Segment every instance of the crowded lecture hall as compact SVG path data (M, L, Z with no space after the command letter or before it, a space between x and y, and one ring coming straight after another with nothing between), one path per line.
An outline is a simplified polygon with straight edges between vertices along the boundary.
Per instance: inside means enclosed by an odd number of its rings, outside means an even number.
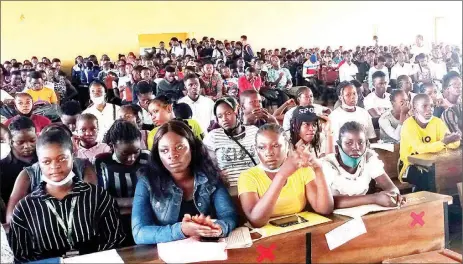
M462 263L462 35L462 2L222 2L2 2L0 93L0 185L1 263L185 263L200 262L237 263ZM262 24L273 25L267 32Z

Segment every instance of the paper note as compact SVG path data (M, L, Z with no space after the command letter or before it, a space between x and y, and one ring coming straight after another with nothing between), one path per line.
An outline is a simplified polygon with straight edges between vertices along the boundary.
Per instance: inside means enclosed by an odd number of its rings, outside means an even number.
M359 217L360 218L355 218L329 232L325 235L329 249L332 250L359 236L366 233L366 229L363 220Z
M226 249L230 249L245 248L252 246L252 241L248 227L239 227L232 231L230 235L224 240L227 244Z
M335 214L342 215L351 217L353 218L360 217L367 214L371 212L383 211L388 210L396 209L399 207L385 207L375 204L366 204L368 205L364 205L348 208L337 209L332 212Z
M394 152L394 144L390 143L374 143L370 144L370 146L372 149L382 149L390 152Z
M223 239L219 242L200 242L198 238L190 237L191 238L165 243L159 243L157 246L159 256L164 262L169 263L187 263L209 261L226 260L227 258L226 243Z
M65 258L62 263L124 263L124 262L115 249L112 250L102 251L95 253L83 255L78 256L69 258Z

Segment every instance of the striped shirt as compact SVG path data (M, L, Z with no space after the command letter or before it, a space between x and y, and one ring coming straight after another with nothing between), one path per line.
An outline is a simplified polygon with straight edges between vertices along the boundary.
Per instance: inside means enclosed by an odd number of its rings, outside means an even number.
M462 115L462 105L461 103L453 106L444 111L441 117L451 132L458 132L462 133L463 122Z
M228 183L231 186L236 186L238 178L241 172L255 166L248 154L232 139L227 136L223 128L218 128L209 132L204 139L203 142L207 148L212 159L217 161L218 168L224 172L224 181ZM255 162L259 162L255 150L255 140L258 128L254 126L244 126L245 130L242 134L235 136L235 138L250 154L253 158Z
M115 248L126 238L119 217L119 209L114 199L105 190L88 183L84 183L74 176L73 180L74 185L70 193L60 201L46 192L45 187L46 183L41 183L40 187L20 201L15 208L10 226L9 241L17 262L23 262L57 257L61 257L71 250L77 250L81 255ZM48 206L46 201L49 201L67 228L72 200L77 196L75 207L72 214L73 219L70 239L73 245L72 249L65 232Z
M101 186L111 194L115 198L132 198L135 192L135 188L138 180L137 175L138 169L148 163L150 159L150 155L148 151L142 151L134 164L129 166L120 163L116 161L111 153L105 153L96 157L94 162L99 186Z

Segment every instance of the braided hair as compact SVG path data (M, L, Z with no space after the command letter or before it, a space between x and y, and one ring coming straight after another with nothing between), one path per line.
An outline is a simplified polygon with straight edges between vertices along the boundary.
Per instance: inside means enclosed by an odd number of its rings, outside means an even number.
M102 142L113 146L119 142L132 142L136 140L141 140L141 133L135 125L130 122L123 120L116 120L110 128L105 134Z

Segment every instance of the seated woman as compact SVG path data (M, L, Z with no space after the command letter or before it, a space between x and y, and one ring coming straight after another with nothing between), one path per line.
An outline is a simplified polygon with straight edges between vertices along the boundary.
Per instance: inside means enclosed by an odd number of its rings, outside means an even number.
M218 171L202 143L193 133L186 123L177 120L173 120L161 126L155 136L151 156L150 167L140 171L134 199L132 214L132 233L136 244L154 244L184 239L188 237L225 237L238 225L238 217L231 198L227 190L221 181ZM217 219L214 223L211 219Z
M141 133L141 148L145 150L147 149L147 140L149 131L147 130L142 130L143 123L142 118L142 108L139 106L135 104L122 105L118 112L118 119L123 120L130 122L138 128Z
M7 207L6 221L9 222L11 219L13 211L19 201L38 188L42 180L42 168L39 161L29 166L23 168L16 179ZM97 180L94 168L89 161L85 159L73 158L72 171L79 179L92 184L97 184ZM67 136L71 137L72 135L69 129L63 125L55 125L53 124L43 129L41 133L42 134L49 131L63 131Z
M19 202L14 211L10 226L9 241L17 262L24 262L57 257L68 256L73 253L86 254L116 248L125 237L121 227L119 216L119 210L115 201L107 192L91 184L82 182L73 170L74 164L72 152L73 144L70 136L63 129L52 129L40 134L37 143L37 153L39 161L40 171L39 175L40 183L36 189Z
M384 170L384 165L375 152L368 148L368 141L364 127L360 124L352 121L346 123L341 127L335 153L327 155L323 161L323 171L329 178L330 187L334 197L335 208L341 208L352 207L367 204L376 204L388 207L393 207L401 204L403 200L397 187L393 184L391 180ZM374 194L367 194L372 179L374 179L379 186L384 191Z
M328 117L322 115L318 115L314 107L310 106L304 107L300 106L295 108L292 118L290 127L290 140L293 146L295 146L302 140L302 145L309 146L308 151L319 159L334 152L334 142L330 125L330 121Z
M152 118L153 122L157 127L156 127L148 133L148 138L147 142L149 151L152 149L153 143L153 139L159 127L166 123L175 118L173 108L176 107L176 103L172 104L167 96L161 94L151 101L148 106L148 110ZM204 138L203 132L199 124L196 120L192 119L187 119L183 121L192 129L195 136L200 139Z
M244 213L253 227L262 227L273 217L298 213L304 210L308 202L317 213L324 214L330 214L333 210L333 199L321 167L321 162L308 152L307 148L299 144L294 154L288 155L290 147L282 128L275 124L268 124L261 127L257 133L256 140L256 149L260 164L241 173L238 180L238 189L239 197Z
M14 104L16 112L19 114L7 120L4 124L8 126L17 116L24 116L30 118L34 124L36 133L39 134L44 127L48 126L52 122L47 117L40 115L33 114L33 104L32 95L25 93L18 93L15 95Z

